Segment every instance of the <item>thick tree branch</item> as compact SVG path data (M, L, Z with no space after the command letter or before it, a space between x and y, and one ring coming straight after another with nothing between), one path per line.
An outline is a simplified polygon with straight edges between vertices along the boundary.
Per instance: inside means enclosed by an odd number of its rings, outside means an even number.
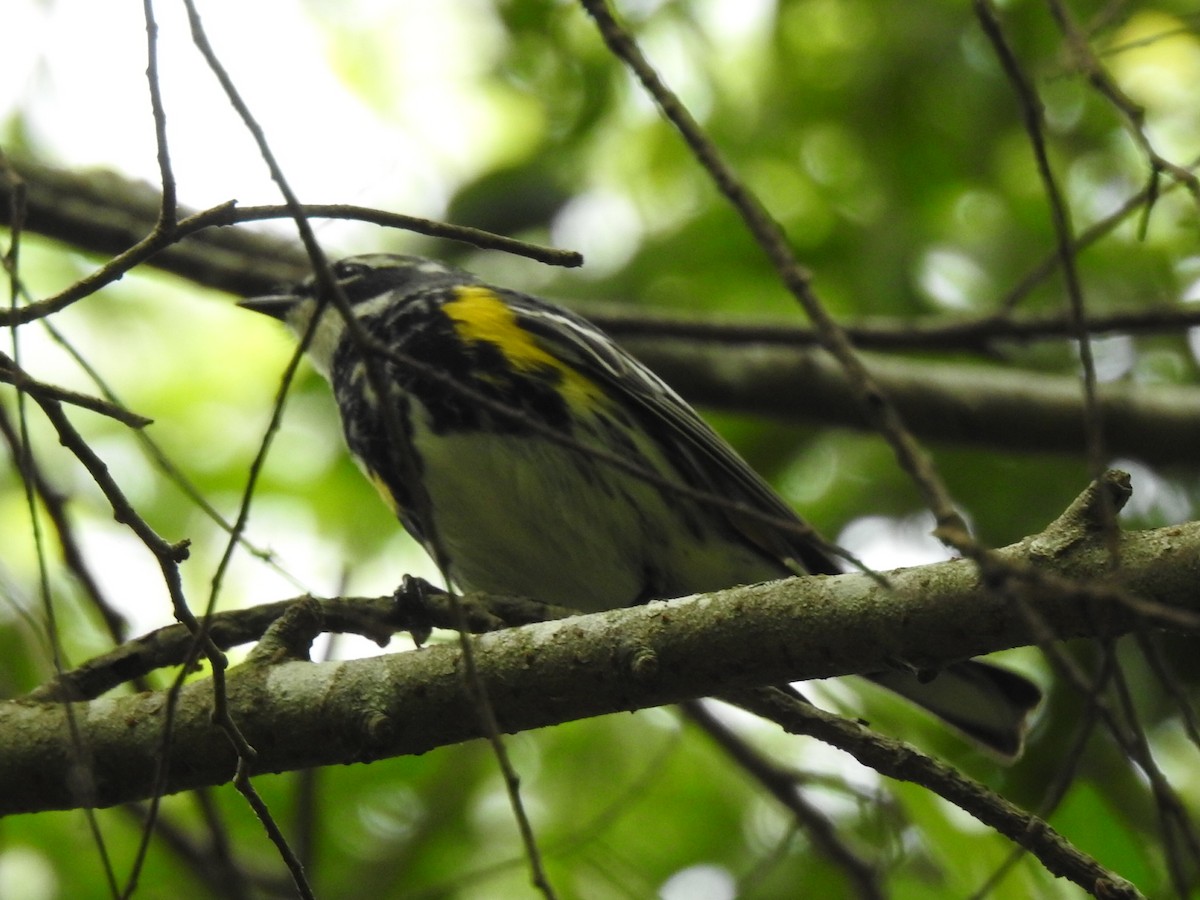
M1144 622L1147 612L1170 610L1184 625L1195 622L1200 606L1194 587L1200 577L1200 523L1122 535L1119 573L1108 573L1108 548L1083 516L1067 515L1044 533L998 552L1001 559L1030 574L1019 594L1041 617L1036 630L1020 606L983 588L973 564L960 560L888 573L889 590L867 575L802 578L506 630L478 638L478 666L504 731L515 732L597 715L654 706L757 685L880 670L901 660L921 668L1037 641L1046 627L1059 638L1118 634ZM229 708L256 752L252 770L260 773L418 753L478 736L477 718L463 683L458 647L438 647L349 662L265 661L260 656L229 673ZM81 755L88 761L95 802L102 806L142 798L151 790L163 724L164 694L142 694L75 704L82 746L71 748L62 705L25 702L0 704L0 814L77 806L80 800L72 772ZM225 782L234 774L234 756L221 731L211 722L212 688L203 680L185 689L178 708L167 781L169 791Z
M1082 389L1076 378L963 363L913 361L866 352L860 354L875 380L895 402L910 429L921 437L1012 451L1047 451L1078 454L1085 443ZM862 428L865 424L853 401L852 387L838 365L820 350L762 346L732 351L715 343L704 344L636 338L622 343L695 404L801 421L812 420ZM1111 453L1163 464L1195 461L1200 450L1200 390L1192 386L1120 382L1098 385L1104 444Z

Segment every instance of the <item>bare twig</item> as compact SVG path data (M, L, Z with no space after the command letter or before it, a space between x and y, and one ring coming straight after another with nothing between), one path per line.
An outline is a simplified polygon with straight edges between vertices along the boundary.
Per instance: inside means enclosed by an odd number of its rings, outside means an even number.
M151 419L141 416L114 403L42 382L35 379L19 367L14 360L0 352L0 382L8 383L25 393L83 408L111 418L132 428L141 429L152 423Z
M583 265L583 257L579 252L542 246L470 227L442 222L351 204L301 204L299 207L307 218L353 220L466 243L482 249L494 250L521 256L549 265L575 267ZM235 214L239 223L284 218L293 216L293 207L265 205L239 208Z
M968 556L980 552L953 500L926 454L905 426L898 410L866 369L845 332L825 308L812 287L810 274L798 263L781 228L739 178L676 95L662 81L631 36L612 15L606 0L579 0L593 20L607 46L629 68L742 219L745 226L765 252L787 289L792 293L815 326L823 344L843 368L866 419L889 443L901 468L908 474L938 521L937 536Z
M124 617L107 599L86 560L67 511L66 499L48 480L31 455L25 455L22 476L31 483L57 533L65 565L78 582L88 600L101 618L112 640L118 644L127 638L127 623ZM4 410L0 407L0 432L15 461L21 459L22 447L20 437ZM65 677L66 673L59 671L55 679Z
M1156 151L1145 130L1145 109L1133 101L1119 86L1091 48L1086 35L1066 3L1061 0L1048 0L1049 8L1068 44L1074 62L1083 72L1092 86L1111 103L1123 119L1127 131L1146 157L1151 169L1148 188L1150 201L1147 205L1147 214L1154 198L1158 193L1157 183L1162 173L1169 175L1174 181L1183 185L1196 198L1200 201L1200 180L1189 170L1166 159Z
M701 701L689 701L681 705L687 716L709 735L735 763L753 778L793 815L798 825L826 858L843 871L858 897L864 900L882 900L885 895L880 884L879 874L874 867L855 852L838 834L832 822L802 795L795 776L782 770L748 744L710 712Z
M1050 211L1060 263L1066 285L1073 328L1083 370L1083 382L1086 448L1092 476L1097 478L1105 467L1101 413L1096 393L1096 371L1090 338L1085 325L1085 303L1074 252L1074 235L1069 210L1050 163L1044 129L1042 103L1032 82L1025 74L1003 31L993 0L975 0L975 10L984 32L990 41L1014 89Z
M866 728L802 702L775 688L726 693L723 698L780 724L789 732L809 735L849 753L860 762L889 777L922 785L1030 851L1049 872L1072 881L1097 898L1139 898L1143 895L1130 883L1071 845L1053 828L947 765L927 757L906 744L872 733Z
M147 44L147 80L156 137L156 146L162 196L156 223L148 239L160 238L170 243L175 239L179 221L174 174L171 163L166 128L166 115L162 100L158 76L158 27L155 19L152 0L142 0ZM210 664L213 675L212 683L217 720L242 759L253 752L226 711L224 671L227 659L205 635L203 628L190 611L181 592L171 590L171 597L176 617L192 632L191 657L203 652ZM123 897L131 897L136 892L139 878L147 856L161 801L161 791L156 791L150 802L144 827L133 864L123 891ZM175 739L170 725L187 669L185 665L169 694L167 724L162 735L162 752L156 765L160 784L164 783L170 744Z

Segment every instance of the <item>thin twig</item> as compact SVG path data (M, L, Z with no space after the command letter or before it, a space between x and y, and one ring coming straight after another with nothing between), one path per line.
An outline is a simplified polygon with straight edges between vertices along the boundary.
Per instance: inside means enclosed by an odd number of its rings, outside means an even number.
M1153 197L1158 195L1157 182L1161 173L1167 173L1175 182L1183 184L1195 198L1200 199L1200 180L1185 167L1175 164L1163 157L1156 151L1145 130L1145 109L1130 98L1119 86L1091 48L1086 36L1066 3L1061 0L1048 0L1049 9L1068 43L1073 62L1083 71L1089 82L1121 115L1127 131L1146 157L1151 169L1148 189Z
M1156 762L1128 691L1123 672L1115 658L1115 647L1111 638L1099 641L1099 646L1108 658L1101 679L1090 679L1054 639L1052 631L1037 613L1027 604L1023 603L1018 606L1059 679L1088 699L1089 706L1127 758L1143 772L1155 799L1166 844L1166 855L1172 863L1172 876L1177 886L1183 882L1182 863L1178 860L1176 839L1182 840L1193 861L1200 861L1200 835L1196 832L1184 805ZM1100 694L1102 685L1110 681L1116 686L1120 713Z
M1097 898L1139 898L1143 896L1133 885L1076 848L1045 822L1027 813L950 766L926 756L910 746L868 731L865 727L814 707L778 690L767 688L732 692L722 698L767 718L793 733L806 734L842 750L887 777L919 784L960 808L999 833L1028 849L1050 873L1069 879Z
M224 532L231 533L232 526L150 435L148 429L134 429L133 435L151 461L184 496ZM108 383L80 351L49 319L42 319L42 326L54 341L65 351L93 382L106 401L121 409L126 408ZM304 590L304 586L275 560L271 551L255 546L243 534L239 541L247 552L265 562L298 590Z
M118 645L127 639L127 620L105 597L98 581L87 562L67 512L66 499L51 483L31 455L25 454L22 477L29 479L57 534L64 563L103 622L112 640ZM0 434L9 448L14 460L20 460L23 452L20 437L5 411L0 407ZM135 682L140 689L149 689L141 680ZM55 679L65 677L66 672L58 672Z
M25 393L68 404L104 415L132 428L140 429L152 424L152 420L108 401L39 381L20 368L14 360L5 354L0 353L0 382L8 383Z
M1116 666L1113 676L1115 693L1127 733L1131 737L1130 757L1142 771L1150 785L1156 811L1158 815L1163 849L1172 883L1180 899L1191 896L1195 872L1200 861L1200 837L1185 804L1158 764L1137 711L1128 680L1123 669Z
M975 555L976 549L962 516L926 454L905 426L895 406L874 381L847 336L812 289L810 274L795 260L783 230L723 159L719 151L677 96L667 88L630 35L613 17L606 0L580 0L612 52L626 64L742 219L747 228L768 257L783 281L815 326L823 344L844 369L866 417L891 446L899 464L916 485L937 520L939 537L963 552Z
M158 238L171 243L176 237L179 220L176 197L176 190L166 131L166 114L162 101L158 76L158 27L155 19L152 0L142 0L147 44L147 81L155 130L162 194L157 221L148 239ZM192 655L204 653L210 664L214 697L214 718L221 726L239 755L239 761L252 754L252 750L228 714L225 693L225 669L227 661L223 653L208 639L188 607L181 591L171 590L171 598L176 618L184 624L192 634ZM123 893L123 897L131 897L135 892L147 856L161 801L161 790L156 790L149 804L147 819ZM165 729L162 736L162 752L157 764L158 785L165 783L170 746L174 738L171 726L187 667L186 665L176 680L169 694ZM178 580L177 561L170 567Z
M227 853L228 842L215 840L206 845L191 834L190 830L172 821L160 811L153 822L155 838L186 866L195 884L205 886L213 896L226 900L251 900L252 896L246 874L238 869ZM206 789L197 789L191 793L201 802L201 814L210 828L210 833L220 833L219 826L213 817L217 812L210 800L210 792ZM148 804L128 803L117 808L144 829L150 824Z
M680 705L685 714L711 737L714 741L737 765L753 778L793 815L798 825L812 842L814 846L829 862L842 870L858 896L864 900L882 900L884 895L877 870L859 855L841 838L832 822L801 793L795 777L772 763L712 714L702 701L687 701Z
M234 784L253 810L287 866L299 895L305 898L314 896L301 862L292 850L278 825L249 778L249 763L254 754L232 719L223 681L214 680L214 716L235 740L238 756ZM254 464L249 472L239 511L224 552L213 577L205 617L206 625L214 610L223 577L248 517L251 498L272 437L277 430L283 404L281 396ZM262 147L261 135L210 44L197 10L192 0L184 0L193 42L236 110L253 130ZM294 373L298 360L298 350L288 369L289 376ZM274 160L264 154L275 173Z
M1111 675L1115 659L1110 655L1105 655L1102 660L1100 672L1093 681L1097 689L1084 695L1086 704L1082 716L1075 727L1075 732L1067 752L1062 755L1063 763L1056 768L1053 780L1044 790L1042 798L1035 811L1037 818L1048 820L1067 795L1084 760L1084 750L1094 733L1099 716L1097 699ZM1028 853L1025 848L1018 845L967 900L984 900L1006 875Z
M576 251L547 247L467 226L446 223L378 209L348 204L300 204L299 208L307 218L353 220L466 243L479 248L499 251L522 256L545 264L570 268L581 266L584 261L582 255ZM249 222L293 217L295 208L288 205L263 205L237 208L236 215L237 222Z
M1175 673L1171 671L1156 640L1157 636L1139 630L1136 635L1139 648L1158 682L1171 698L1180 717L1185 732L1195 748L1200 751L1200 726L1198 722L1192 698Z
M1105 459L1102 416L1097 396L1095 365L1090 338L1085 325L1085 303L1074 252L1074 236L1070 213L1049 159L1045 135L1041 100L1031 80L1027 77L1005 35L993 0L975 0L974 7L980 23L1013 87L1050 211L1060 263L1066 285L1072 324L1083 371L1085 434L1088 461L1092 477L1098 477L1104 471ZM1115 519L1108 532L1115 534Z

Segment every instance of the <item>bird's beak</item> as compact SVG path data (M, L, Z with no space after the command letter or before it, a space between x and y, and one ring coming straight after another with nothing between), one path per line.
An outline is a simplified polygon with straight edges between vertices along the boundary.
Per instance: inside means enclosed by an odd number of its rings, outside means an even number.
M284 320L288 312L295 304L298 298L293 295L269 295L247 298L238 302L238 306L273 317L280 320Z

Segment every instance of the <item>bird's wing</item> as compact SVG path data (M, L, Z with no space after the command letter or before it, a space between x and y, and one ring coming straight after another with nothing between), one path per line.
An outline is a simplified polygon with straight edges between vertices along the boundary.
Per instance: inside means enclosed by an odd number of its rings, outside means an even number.
M674 390L590 323L568 311L516 292L502 291L505 301L517 312L522 326L543 343L551 354L603 388L604 392L638 417L641 425L657 437L661 446L681 472L683 482L724 499L729 503L721 511L732 527L762 553L780 562L781 574L797 566L812 574L835 574L841 570L814 539L814 532L778 495Z

